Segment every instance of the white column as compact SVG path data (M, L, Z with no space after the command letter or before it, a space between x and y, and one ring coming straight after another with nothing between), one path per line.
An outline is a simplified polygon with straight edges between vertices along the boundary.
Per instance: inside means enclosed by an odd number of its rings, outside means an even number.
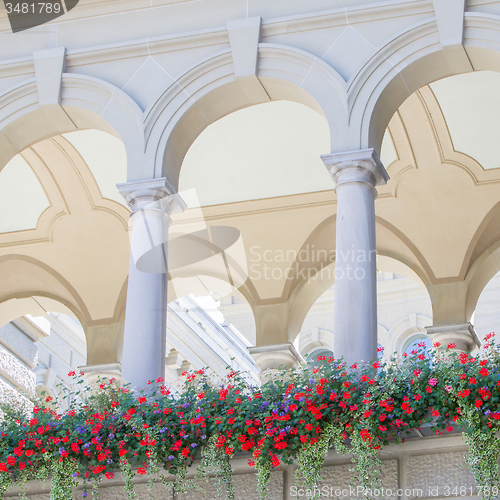
M335 295L334 328L334 354L337 359L342 356L349 366L354 363L376 359L377 337L376 255L374 200L377 196L376 185L387 183L388 175L374 150L369 149L322 156L322 158L334 181L337 197L336 238Z
M147 387L149 381L165 376L167 294L168 272L167 258L168 246L168 231L171 224L171 215L174 210L184 209L183 202L166 178L132 182L118 185L119 190L131 208L131 253L128 283L122 363L122 380L137 388Z

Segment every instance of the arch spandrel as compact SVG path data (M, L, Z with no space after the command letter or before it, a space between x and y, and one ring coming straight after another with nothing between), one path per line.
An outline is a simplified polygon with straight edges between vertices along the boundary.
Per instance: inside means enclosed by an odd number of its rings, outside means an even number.
M45 139L77 130L94 129L109 133L122 140L126 148L129 167L129 177L134 175L134 171L145 163L141 161L144 150L144 140L142 122L142 111L129 95L107 82L88 76L71 73L63 73L62 79L61 104L49 104L41 106L38 101L36 82L32 79L19 84L0 95L0 169L4 167L15 155L27 148Z
M500 46L497 41L500 30L500 16L476 12L465 12L463 46L470 64L457 68L450 59L450 54L442 49L436 20L433 16L408 28L389 39L363 67L348 84L350 143L350 149L374 147L379 152L383 136L391 118L403 102L414 92L435 81L467 71L478 71L485 70L500 72Z

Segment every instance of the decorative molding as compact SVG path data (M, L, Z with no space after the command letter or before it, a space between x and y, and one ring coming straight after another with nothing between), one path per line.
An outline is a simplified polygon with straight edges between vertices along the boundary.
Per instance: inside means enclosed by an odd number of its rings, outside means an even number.
M456 346L455 351L470 352L475 347L480 347L482 344L471 323L465 323L461 324L457 324L425 327L426 332L430 336L432 341L441 343L444 348L449 344L453 342Z
M372 188L380 184L386 184L389 179L389 177L376 152L374 149L364 149L366 150L351 151L326 155L322 155L321 157L327 169L334 180L336 185L336 189L343 184L356 182L369 183Z
M131 208L133 214L138 211L159 209L165 212L169 216L176 213L182 212L188 207L182 198L170 183L166 177L163 178L137 181L117 184L117 188Z
M13 355L0 345L0 372L5 378L10 380L19 387L22 387L32 394L35 392L35 374Z
M61 100L62 84L62 76L66 71L66 47L59 47L57 48L35 51L33 55L36 82L37 86L38 100L41 105L60 104Z

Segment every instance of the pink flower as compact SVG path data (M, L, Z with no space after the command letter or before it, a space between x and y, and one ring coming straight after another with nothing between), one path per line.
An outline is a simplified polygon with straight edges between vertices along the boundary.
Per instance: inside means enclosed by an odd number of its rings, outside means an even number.
M446 387L445 385L445 389L448 393L449 392L452 390L452 386L448 385Z
M438 379L432 378L430 379L429 380L429 385L434 386L436 385L438 381L436 380Z

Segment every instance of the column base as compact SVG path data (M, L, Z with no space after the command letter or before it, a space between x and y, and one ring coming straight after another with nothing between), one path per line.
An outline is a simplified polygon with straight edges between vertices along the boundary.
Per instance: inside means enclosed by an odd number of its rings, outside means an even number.
M84 373L84 378L86 382L90 385L95 385L99 379L107 378L108 380L112 379L116 380L118 384L121 384L121 363L106 363L104 364L90 365L78 367L80 372Z
M261 371L259 375L262 384L267 381L270 380L278 373L280 366L287 368L295 368L306 362L304 359L291 343L285 343L281 344L267 345L262 346L248 347L250 353Z
M459 324L435 326L426 327L426 331L433 343L440 343L441 347L445 348L450 344L455 344L455 347L451 349L451 351L458 352L471 352L476 347L480 347L481 343L471 323L462 323L464 324Z

